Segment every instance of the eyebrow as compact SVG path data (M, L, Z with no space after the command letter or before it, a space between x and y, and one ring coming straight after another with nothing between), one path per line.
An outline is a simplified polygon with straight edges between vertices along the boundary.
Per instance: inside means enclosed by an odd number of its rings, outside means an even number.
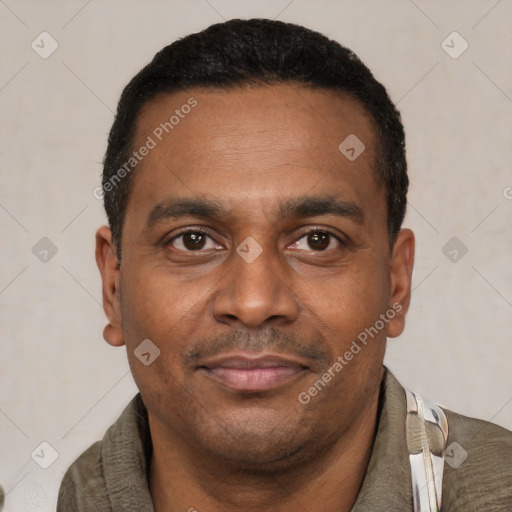
M152 209L147 218L146 225L148 229L169 219L177 219L187 217L195 217L207 219L217 219L227 215L225 209L219 201L209 199L191 198L170 198L159 203Z
M335 194L330 196L303 196L286 200L280 205L279 212L279 217L282 218L294 217L301 218L325 215L333 215L350 219L358 224L362 224L364 220L364 213L362 209L352 201L338 199Z
M351 220L358 224L362 224L364 220L364 211L352 201L339 199L335 194L330 196L304 196L283 200L278 207L278 220L289 218L303 218L324 215L333 215ZM146 222L146 228L149 229L170 219L177 219L189 217L201 218L207 220L219 220L229 215L229 210L218 200L199 198L169 198L155 205L148 216Z

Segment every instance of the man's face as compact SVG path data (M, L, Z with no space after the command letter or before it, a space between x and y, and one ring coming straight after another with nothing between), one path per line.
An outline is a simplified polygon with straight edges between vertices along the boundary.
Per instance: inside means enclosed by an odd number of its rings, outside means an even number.
M403 328L410 274L400 253L395 264L389 248L385 191L375 183L374 167L376 138L368 115L358 103L330 92L282 85L212 92L195 90L160 96L148 104L140 116L133 148L141 148L151 138L156 144L137 166L127 207L122 236L122 264L110 273L113 291L109 316L113 326L106 337L111 344L126 344L130 366L149 413L152 428L196 450L239 463L264 464L317 450L343 435L376 405L386 336L397 336ZM133 352L147 338L160 349L160 354L149 366L142 363ZM343 154L337 146L353 133L366 148L354 161L350 149ZM168 133L158 129L178 109L182 116ZM386 314L396 301L402 301L402 313ZM372 334L364 345L357 337L373 326ZM330 368L332 379L320 386L318 382ZM181 109L192 97L198 102L192 109ZM353 358L344 357L352 349Z

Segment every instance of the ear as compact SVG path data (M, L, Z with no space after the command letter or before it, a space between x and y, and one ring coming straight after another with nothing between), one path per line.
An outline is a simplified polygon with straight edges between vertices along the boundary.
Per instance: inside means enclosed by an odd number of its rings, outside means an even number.
M387 333L387 337L397 337L403 332L405 325L405 317L410 305L412 275L414 260L415 241L414 234L410 229L402 229L398 236L393 249L390 268L391 276L390 302L389 307L396 312L395 317L389 321Z
M96 231L96 249L95 253L97 265L101 274L102 282L102 287L103 307L109 323L104 329L103 335L106 342L114 346L120 346L124 345L124 338L121 326L121 312L119 294L119 288L120 266L117 258L115 245L113 244L111 231L109 227L103 226Z

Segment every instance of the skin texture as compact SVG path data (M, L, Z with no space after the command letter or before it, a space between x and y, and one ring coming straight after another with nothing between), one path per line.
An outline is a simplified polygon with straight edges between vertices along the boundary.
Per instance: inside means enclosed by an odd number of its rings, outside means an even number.
M154 448L150 471L150 486L156 510L243 511L350 510L356 499L371 454L386 338L401 334L409 301L414 252L413 232L404 229L390 251L384 188L377 185L373 171L376 142L370 118L356 101L332 92L289 85L277 85L218 91L196 89L158 97L146 106L139 119L134 147L141 147L156 128L192 97L199 102L137 166L123 226L121 265L117 261L109 227L101 227L96 234L96 258L102 275L104 308L110 323L103 332L107 342L117 347L125 344L132 373L147 407ZM253 354L286 354L306 368L281 386L254 393L233 390L196 367L205 358L235 351ZM396 303L402 308L306 405L297 400L347 351L360 333L371 326ZM198 217L164 218L149 228L146 221L152 209L171 198L214 200L225 210L219 218ZM361 215L310 214L303 216L279 208L283 202L313 197L339 199L356 207ZM356 134L367 149L352 163L337 148L349 134ZM134 349L148 338L162 351L148 367L135 358ZM190 238L176 237L183 228L199 228L209 231L202 249L189 252ZM262 253L249 264L235 249L249 236L260 245ZM322 246L307 234L333 232Z

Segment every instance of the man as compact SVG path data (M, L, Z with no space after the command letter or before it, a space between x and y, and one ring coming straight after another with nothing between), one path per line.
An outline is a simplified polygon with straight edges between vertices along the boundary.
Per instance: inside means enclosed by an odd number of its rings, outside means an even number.
M410 299L414 249L414 233L401 227L405 211L407 186L404 135L399 115L383 87L351 51L304 27L267 20L230 20L166 46L124 89L105 156L102 190L110 226L97 230L96 258L102 276L104 308L109 321L103 336L112 346L126 345L130 367L140 392L101 441L93 445L67 470L59 494L59 510L140 511L329 511L437 510L442 502L443 510L512 510L512 435L502 428L441 409L404 390L383 365L386 338L401 335Z

